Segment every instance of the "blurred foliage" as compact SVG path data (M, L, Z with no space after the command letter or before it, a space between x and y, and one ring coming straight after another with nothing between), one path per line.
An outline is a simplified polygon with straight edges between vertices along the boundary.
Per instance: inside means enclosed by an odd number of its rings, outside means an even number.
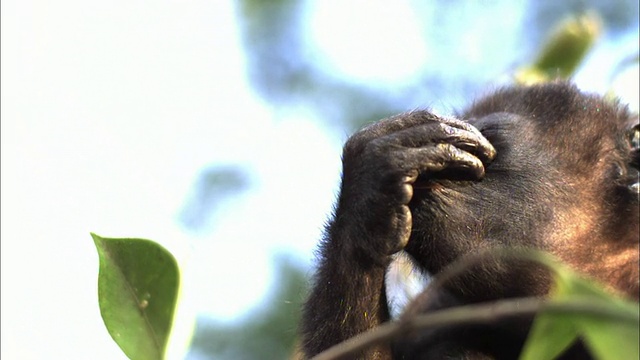
M631 67L637 67L640 63L640 52L637 52L628 56L621 60L616 66L612 72L611 79L612 80L617 76L619 76L622 72Z
M638 26L638 14L640 11L640 2L633 0L570 0L560 1L548 0L536 1L529 1L529 6L532 12L532 22L535 28L544 30L552 28L565 17L569 15L582 13L586 11L592 11L600 16L606 24L608 31L615 32L623 31L633 26Z
M601 31L600 18L596 15L591 13L567 19L562 22L551 35L533 64L518 71L515 76L518 83L531 84L552 80L556 78L568 78L573 75L578 67L594 44Z
M198 230L203 228L207 225L217 209L221 207L225 204L225 200L238 195L249 188L249 176L243 169L238 166L213 166L202 171L194 188L194 193L188 201L181 213L180 219L184 225L191 229Z
M467 75L453 74L434 68L432 64L424 63L424 71L415 81L379 88L370 87L346 78L338 78L326 72L309 50L313 46L305 41L302 23L305 1L293 0L264 1L260 0L243 0L238 2L242 38L248 57L248 72L253 85L260 96L275 106L285 106L299 104L308 107L330 125L343 127L352 132L365 124L414 107L416 103L425 104L426 99L442 97L442 89L462 89L464 98L469 98L486 85L478 74L476 79L466 79ZM628 0L590 0L573 0L565 1L543 0L527 2L528 20L523 29L526 33L521 44L531 56L535 56L536 50L548 34L548 30L568 16L593 8L601 17L609 30L622 29L637 24L638 2ZM438 0L429 3L429 9L417 3L415 9L425 13L418 17L425 23L425 36L431 35L429 23L441 27L447 24L455 24L460 21L458 11L452 11L459 3L445 0ZM459 64L461 71L466 62L438 45L438 39L443 43L463 43L461 39L477 30L462 26L452 26L436 39L435 48L429 49L454 64ZM538 60L544 66L544 57ZM486 63L487 69L491 68L491 63Z
M307 48L309 44L305 43L301 24L302 19L301 12L305 1L291 0L264 1L260 0L239 0L241 31L245 48L248 54L248 72L253 85L260 95L269 102L280 105L289 105L300 103L310 107L324 118L336 125L353 125L352 130L367 122L381 118L402 110L391 101L390 95L371 90L343 79L336 79L323 72L318 64L308 54Z
M307 279L304 271L290 259L280 254L275 261L276 269L275 278L278 280L271 294L266 297L260 307L248 312L243 319L227 323L220 323L204 318L198 319L191 349L186 359L194 360L203 359L224 359L235 360L272 359L277 360L286 359L292 356L296 339L297 325L300 318L301 306L307 290Z

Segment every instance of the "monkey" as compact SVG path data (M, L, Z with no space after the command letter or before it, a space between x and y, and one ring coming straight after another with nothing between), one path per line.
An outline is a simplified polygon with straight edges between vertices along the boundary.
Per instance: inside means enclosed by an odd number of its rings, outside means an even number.
M496 247L525 247L549 252L581 274L609 285L611 292L639 301L639 208L640 128L637 117L624 105L599 95L584 93L568 81L554 81L536 85L504 87L473 103L467 110L453 117L438 116L426 110L411 111L376 122L351 135L343 147L340 191L318 249L317 269L303 311L300 329L302 347L306 357L311 357L343 341L390 320L389 306L385 292L385 274L395 254L404 250L427 276L434 276L460 257ZM413 338L375 346L356 356L361 359L515 359L520 353L532 319L517 319L492 326L468 326L429 332ZM552 282L542 267L497 264L481 267L421 299L419 304L409 304L405 317L449 307L524 296L547 296ZM565 359L590 357L584 348L577 344L563 355Z

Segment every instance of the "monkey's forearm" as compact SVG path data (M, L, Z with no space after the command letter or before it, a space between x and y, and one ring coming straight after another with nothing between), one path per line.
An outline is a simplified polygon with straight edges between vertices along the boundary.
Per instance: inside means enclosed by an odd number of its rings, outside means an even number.
M304 351L307 356L312 356L356 335L372 328L389 319L389 315L384 288L385 264L372 265L370 259L363 259L364 254L359 254L357 250L349 247L354 244L353 237L365 235L353 233L353 226L340 226L339 221L333 223L328 229L327 238L322 247L319 268L316 274L315 282L304 309L302 325ZM370 359L390 359L390 351L387 347L373 349L357 358Z

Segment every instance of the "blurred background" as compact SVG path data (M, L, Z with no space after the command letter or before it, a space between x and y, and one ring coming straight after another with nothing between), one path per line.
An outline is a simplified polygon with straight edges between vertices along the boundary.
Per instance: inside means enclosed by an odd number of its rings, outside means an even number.
M11 0L1 2L1 358L6 359L125 359L103 326L97 303L98 257L89 231L108 237L139 237L157 240L177 256L182 272L182 296L170 355L171 359L285 359L292 353L299 311L314 264L314 249L331 211L338 187L342 143L358 127L394 113L417 108L430 108L441 114L451 113L498 86L511 83L514 72L534 60L550 31L566 17L593 11L601 20L601 34L573 79L583 90L614 93L638 109L639 3L635 0L340 1L330 0L143 1Z

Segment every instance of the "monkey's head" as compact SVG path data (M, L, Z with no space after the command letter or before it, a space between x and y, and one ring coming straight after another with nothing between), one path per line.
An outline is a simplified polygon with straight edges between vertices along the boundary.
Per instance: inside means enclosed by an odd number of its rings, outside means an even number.
M582 94L574 87L561 82L535 86L506 89L474 105L461 117L477 127L495 148L498 153L491 163L485 165L485 177L481 182L432 179L426 187L417 186L411 205L413 216L413 233L406 250L431 273L436 273L460 255L498 245L534 247L551 252L580 272L597 279L614 289L636 299L639 291L640 228L638 171L640 160L640 129L637 116L632 116L625 107L601 97ZM523 273L523 280L536 285L536 278Z

